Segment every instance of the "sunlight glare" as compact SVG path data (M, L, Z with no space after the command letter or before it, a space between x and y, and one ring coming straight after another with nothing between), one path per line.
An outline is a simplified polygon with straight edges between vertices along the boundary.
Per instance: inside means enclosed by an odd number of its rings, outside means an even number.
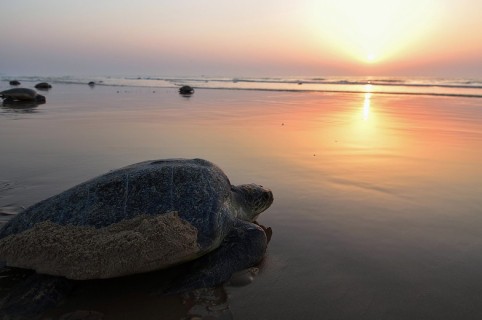
M326 46L327 40L332 47L361 62L368 63L377 63L390 58L404 49L413 45L434 28L434 17L437 11L437 2L433 0L408 0L400 1L370 0L360 1L356 0L316 1L312 0L311 4L315 27L321 40Z

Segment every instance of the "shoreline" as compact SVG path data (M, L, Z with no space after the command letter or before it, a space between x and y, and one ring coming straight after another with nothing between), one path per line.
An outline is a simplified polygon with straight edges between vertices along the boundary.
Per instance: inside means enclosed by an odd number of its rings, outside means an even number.
M179 77L154 77L95 77L91 78L59 77L33 77L36 79L17 77L23 81L29 83L35 83L41 81L46 81L56 84L87 85L90 81L95 82L97 86L109 86L122 88L131 87L158 89L178 88L186 84L197 90L209 89L218 90L245 90L279 92L286 92L357 93L386 94L459 97L476 98L482 98L482 81L467 79L463 81L457 78L450 80L433 78L421 79L400 77L404 80L393 80L392 76L385 79L381 77L347 77L345 81L338 77L332 78L313 78L316 80L305 79L301 76L299 80L287 78L251 78L245 79L241 78ZM3 81L8 81L9 77L4 77Z

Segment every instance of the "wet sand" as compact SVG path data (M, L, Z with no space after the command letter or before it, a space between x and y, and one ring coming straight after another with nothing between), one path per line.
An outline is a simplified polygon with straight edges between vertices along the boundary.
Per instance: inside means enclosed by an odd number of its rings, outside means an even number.
M49 313L53 318L78 310L91 310L102 314L105 319L139 318L146 319L178 319L199 314L228 319L476 319L482 318L482 218L481 214L482 112L480 99L466 98L365 94L198 90L189 98L181 96L173 89L69 85L58 84L45 94L48 103L32 108L0 108L0 211L5 222L9 214L90 178L116 168L149 159L179 157L208 159L223 168L233 184L257 183L273 189L275 203L260 217L259 222L273 228L273 237L262 265L240 276L233 284L214 290L202 290L189 295L162 297L151 287L165 275L151 274L116 280L88 283L65 303Z

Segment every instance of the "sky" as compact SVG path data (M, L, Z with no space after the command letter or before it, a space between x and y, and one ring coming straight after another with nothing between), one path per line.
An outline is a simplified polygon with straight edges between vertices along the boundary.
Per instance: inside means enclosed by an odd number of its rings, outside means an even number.
M482 0L246 0L240 1L218 0L68 0L11 0L0 3L0 74L9 75L177 75L236 76L287 76L291 75L324 76L348 75L413 76L437 76L482 78Z

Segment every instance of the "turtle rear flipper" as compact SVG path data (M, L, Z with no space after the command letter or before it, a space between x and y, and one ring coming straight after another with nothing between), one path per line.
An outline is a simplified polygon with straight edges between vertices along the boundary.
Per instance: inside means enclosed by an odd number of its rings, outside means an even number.
M235 272L249 268L259 263L263 258L267 248L267 236L264 230L259 225L249 222L237 220L231 231L225 238L219 248L195 261L189 266L189 270L186 275L180 277L175 280L164 293L167 294L180 293L200 288L207 288L216 286L228 281Z

